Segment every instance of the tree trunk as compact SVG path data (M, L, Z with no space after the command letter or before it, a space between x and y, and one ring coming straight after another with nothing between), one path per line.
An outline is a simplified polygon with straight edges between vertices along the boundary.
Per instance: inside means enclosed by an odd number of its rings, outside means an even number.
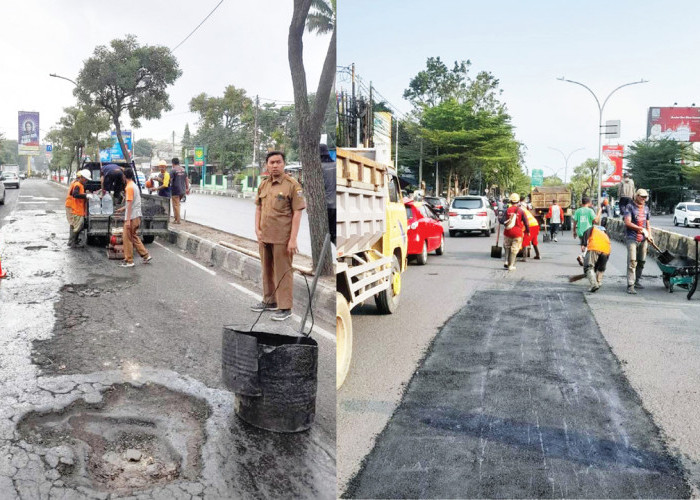
M303 36L307 17L312 0L294 0L294 9L288 37L288 54L294 93L295 111L299 132L299 155L301 160L311 237L312 255L314 266L318 264L328 227L327 206L325 200L325 191L319 150L320 132L334 81L336 62L336 30L333 31L319 81L313 109L309 105L305 70L303 60ZM326 257L321 273L330 276L333 272L332 259Z
M129 152L124 142L122 137L120 125L119 123L118 116L112 116L113 120L113 123L115 127L117 137L122 153L124 159L128 162L131 160Z

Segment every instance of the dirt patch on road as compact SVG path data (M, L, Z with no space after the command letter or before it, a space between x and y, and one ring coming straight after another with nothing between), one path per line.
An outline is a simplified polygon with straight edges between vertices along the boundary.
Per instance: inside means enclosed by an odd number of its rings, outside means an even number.
M124 493L170 482L176 479L196 480L201 470L201 448L206 439L204 424L210 413L208 405L202 400L155 385L147 384L139 388L128 384L111 385L104 393L101 403L87 403L82 399L55 413L30 413L18 425L19 434L28 442L45 448L44 461L49 467L57 469L65 483L74 486L87 486L98 490Z

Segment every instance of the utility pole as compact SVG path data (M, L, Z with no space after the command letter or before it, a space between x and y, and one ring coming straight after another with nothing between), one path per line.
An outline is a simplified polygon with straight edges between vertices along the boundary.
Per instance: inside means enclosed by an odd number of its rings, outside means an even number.
M435 190L436 188L435 196L439 196L439 162L438 158L439 154L439 147L437 147L436 151L435 176Z
M356 117L355 129L356 133L355 142L355 147L359 147L360 141L360 124L359 111L357 105L356 99L355 76L355 65L353 62L352 67L352 106L353 112Z
M259 95L256 95L255 107L254 124L254 133L253 156L253 164L256 164L258 145L258 119L259 99Z
M421 136L420 141L420 147L419 168L419 189L423 190L422 189L422 177L423 157L423 139Z
M395 149L395 167L397 170L397 174L398 172L398 145L399 125L399 121L397 116L396 121L396 128Z
M173 131L172 134L172 157L175 157L175 131ZM133 141L133 136L132 139Z

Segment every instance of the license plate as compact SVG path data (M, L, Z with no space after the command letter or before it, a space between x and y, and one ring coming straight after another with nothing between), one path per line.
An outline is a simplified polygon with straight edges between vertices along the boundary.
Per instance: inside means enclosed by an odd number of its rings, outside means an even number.
M460 217L464 220L469 220L473 218L473 215L463 215Z

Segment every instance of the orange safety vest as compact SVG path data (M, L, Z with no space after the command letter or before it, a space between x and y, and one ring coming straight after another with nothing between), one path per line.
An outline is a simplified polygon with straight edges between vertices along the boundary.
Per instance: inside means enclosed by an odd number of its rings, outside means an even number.
M590 235L588 239L587 250L599 252L606 255L609 255L611 250L610 240L605 232L595 227L593 227Z
M535 226L539 227L539 223L536 219L530 212L528 209L521 207L525 214L527 218L529 227L535 227Z
M65 206L71 208L73 215L84 216L86 215L86 200L81 199L77 199L72 196L73 191L77 186L79 189L79 194L84 194L85 190L84 186L80 182L76 180L70 185L68 194Z

